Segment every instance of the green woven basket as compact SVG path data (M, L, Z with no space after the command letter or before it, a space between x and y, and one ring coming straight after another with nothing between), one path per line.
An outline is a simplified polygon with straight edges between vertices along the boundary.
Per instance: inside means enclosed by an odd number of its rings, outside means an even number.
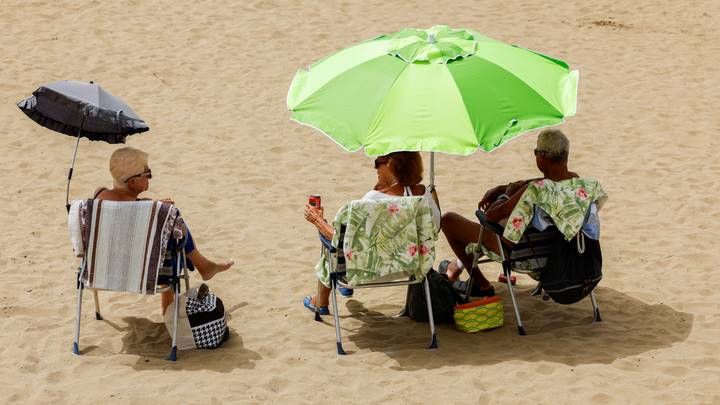
M454 318L456 329L468 333L472 333L497 328L503 326L504 322L504 310L502 302L499 296L494 296L461 305L455 306Z

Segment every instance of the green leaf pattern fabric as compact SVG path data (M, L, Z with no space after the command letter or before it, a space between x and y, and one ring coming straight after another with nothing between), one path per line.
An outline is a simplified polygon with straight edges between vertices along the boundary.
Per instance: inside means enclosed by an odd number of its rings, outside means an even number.
M545 179L534 181L530 183L513 210L509 216L503 235L509 241L517 243L532 220L535 205L541 208L551 217L558 229L568 241L572 239L582 227L587 212L592 202L596 202L599 210L607 199L607 195L600 183L593 179L574 178L556 182Z
M595 202L599 210L607 199L607 195L599 182L593 179L576 178L557 182L544 179L530 183L508 218L503 235L506 239L514 243L518 242L533 218L535 204L543 209L553 220L567 241L573 238L582 227L587 212L591 203ZM513 269L517 271L526 272L532 277L539 281L538 274L533 271L542 266L535 260L513 262ZM481 245L479 250L487 257L496 262L503 262L502 256ZM478 243L471 243L466 246L465 252L472 255L478 247Z
M359 200L351 201L340 209L332 223L335 231L332 244L338 246L341 225L346 225L342 249L346 264L346 277L348 284L353 285L371 282L386 281L406 278L412 275L423 277L434 263L437 234L433 226L431 206L421 197L398 197L379 200ZM329 264L324 254L315 269L317 276L324 285L329 286Z

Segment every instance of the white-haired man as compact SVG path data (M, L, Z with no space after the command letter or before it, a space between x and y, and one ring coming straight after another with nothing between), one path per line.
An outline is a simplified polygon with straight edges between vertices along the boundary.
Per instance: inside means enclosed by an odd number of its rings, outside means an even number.
M500 185L488 190L478 204L478 208L485 212L488 220L505 226L508 218L524 194L530 183L534 181L547 180L554 182L561 182L579 177L577 174L568 170L569 140L560 130L544 130L539 135L537 141L537 147L534 151L537 167L544 174L542 178L523 180L504 185ZM464 268L471 268L473 256L466 252L466 245L477 242L480 234L481 226L478 222L466 218L454 212L449 212L443 215L441 227L453 251L458 257L457 261L443 260L439 267L441 273L446 273L450 281L456 281ZM471 296L494 296L494 288L478 269L472 269L473 283ZM497 256L500 252L497 240L490 231L483 233L482 250L489 256ZM461 284L455 288L463 289ZM506 239L504 243L511 244Z

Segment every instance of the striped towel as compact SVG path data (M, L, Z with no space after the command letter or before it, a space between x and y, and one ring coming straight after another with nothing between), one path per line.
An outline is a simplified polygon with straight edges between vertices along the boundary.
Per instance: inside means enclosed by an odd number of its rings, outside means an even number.
M169 238L177 235L178 226L181 222L178 211L173 205L156 201L121 202L98 200L86 200L81 209L82 222L87 225L83 230L83 239L86 250L86 264L82 279L88 288L148 294L155 294L159 270L162 264Z

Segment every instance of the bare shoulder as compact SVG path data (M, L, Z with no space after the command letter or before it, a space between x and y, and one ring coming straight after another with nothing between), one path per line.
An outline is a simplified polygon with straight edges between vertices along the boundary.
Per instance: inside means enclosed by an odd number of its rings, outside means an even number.
M416 185L411 186L411 191L414 196L424 195L426 188L424 185L420 184L416 184Z
M135 201L135 199L131 198L127 195L122 193L115 190L105 188L101 188L97 190L94 198L99 200L116 201Z
M104 199L100 197L102 196L102 195L109 191L106 187L100 187L96 189L93 194L93 199Z

